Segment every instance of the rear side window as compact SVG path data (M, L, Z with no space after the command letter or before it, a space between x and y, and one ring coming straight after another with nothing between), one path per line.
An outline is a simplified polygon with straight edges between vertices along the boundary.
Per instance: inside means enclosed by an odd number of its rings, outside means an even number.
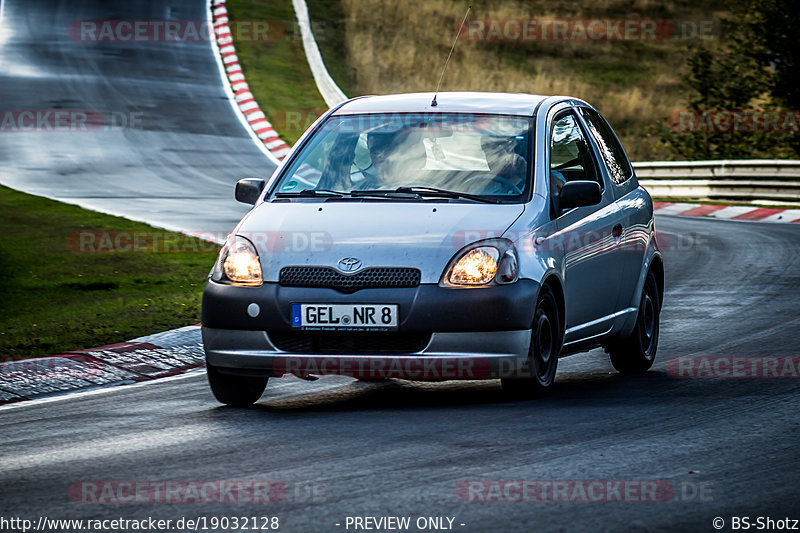
M598 113L590 109L581 107L580 112L589 127L592 135L597 143L603 158L609 170L611 178L615 183L620 184L628 180L632 175L632 169L622 146L613 132L607 121Z

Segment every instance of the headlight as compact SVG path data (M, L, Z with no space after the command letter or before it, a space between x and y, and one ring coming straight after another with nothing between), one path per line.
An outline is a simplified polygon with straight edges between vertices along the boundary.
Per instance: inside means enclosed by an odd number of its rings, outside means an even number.
M251 286L261 285L263 281L260 261L254 245L244 237L238 236L228 240L221 250L217 261L212 271L211 280L219 282Z
M486 286L492 284L503 284L512 283L517 280L517 260L516 251L509 241L502 239L492 239L494 240L475 243L460 251L450 263L442 279L442 285L452 287Z
M452 267L449 272L448 281L455 285L482 285L488 283L493 280L497 270L497 260L499 256L498 250L493 247L482 247L472 249L462 256Z

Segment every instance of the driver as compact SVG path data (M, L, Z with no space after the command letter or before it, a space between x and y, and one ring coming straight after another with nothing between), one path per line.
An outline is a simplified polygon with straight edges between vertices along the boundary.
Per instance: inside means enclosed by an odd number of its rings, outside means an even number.
M380 189L387 180L390 172L390 165L389 160L396 135L395 133L372 131L367 136L367 147L369 152L371 163L369 167L362 171L364 178L358 185L356 189L363 190L369 190Z
M511 138L503 137L481 136L481 146L486 157L487 164L491 173L514 186L520 191L524 190L527 172L527 163L525 159L514 151L515 144Z
M425 163L425 150L419 138L410 132L390 132L372 131L367 136L367 147L370 155L371 163L369 167L362 171L364 178L358 185L357 190L394 189L398 184L396 178L399 174L406 180L413 178L413 172L421 169Z

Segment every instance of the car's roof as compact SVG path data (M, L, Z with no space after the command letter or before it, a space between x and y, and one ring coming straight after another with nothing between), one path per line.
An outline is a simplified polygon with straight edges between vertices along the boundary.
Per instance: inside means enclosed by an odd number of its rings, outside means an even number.
M340 115L366 113L405 113L426 112L449 113L484 113L510 115L532 116L538 105L549 96L514 93L466 92L440 92L437 96L437 106L431 107L434 92L421 93L397 94L378 96L370 96L355 98L347 102L334 112L334 115Z

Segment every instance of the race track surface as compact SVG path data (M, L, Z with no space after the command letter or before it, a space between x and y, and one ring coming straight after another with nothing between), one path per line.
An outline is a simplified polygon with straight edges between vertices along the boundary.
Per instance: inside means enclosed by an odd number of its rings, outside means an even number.
M792 226L665 217L657 225L671 238L665 253L667 284L657 365L645 375L629 377L616 374L600 350L562 359L554 390L545 399L509 402L496 381L430 384L396 381L369 383L343 378L324 378L311 383L292 378L273 380L255 409L239 410L219 406L210 394L203 373L137 387L119 387L44 403L33 402L0 409L0 512L29 517L153 517L260 515L279 516L282 531L337 531L347 515L456 516L457 531L709 531L716 516L797 516L800 382L796 379L674 379L664 369L671 357L691 355L797 356L800 231ZM71 484L90 481L128 481L270 480L286 486L286 499L268 504L193 503L95 504L77 503L68 495ZM456 490L465 480L664 480L675 492L663 502L464 502Z
M15 114L0 134L0 183L24 191L175 229L219 232L230 231L248 207L232 201L235 180L248 176L270 177L276 165L267 159L239 122L226 95L209 39L170 41L161 39L92 41L91 36L101 37L102 23L98 22L96 33L81 32L81 21L178 19L191 21L198 29L207 16L205 3L197 0L145 1L72 0L3 0L0 27L0 109L13 112L50 111L50 116L38 115L35 131L15 132L13 126L29 127L31 123ZM67 115L67 131L46 131L47 126L57 127L54 111L86 113L87 121L81 122L82 114ZM123 38L128 34L121 30L112 35Z
M713 531L712 519L738 515L800 518L798 492L800 380L796 379L677 379L667 372L667 361L677 356L798 356L800 235L799 226L668 217L657 218L665 258L667 287L657 361L651 372L634 377L617 375L601 350L562 359L553 393L536 401L512 401L503 395L498 381L441 383L363 382L343 378L273 380L255 409L222 408L214 401L201 371L177 378L0 407L0 516L30 518L155 518L255 516L279 516L281 532L345 531L346 516L453 516L456 532L507 531ZM4 107L37 109L54 107L144 110L149 118L146 129L77 134L33 133L0 136L3 184L141 218L152 217L157 223L199 229L234 223L243 210L231 200L231 184L242 175L268 175L271 167L236 119L222 89L209 46L200 44L86 45L71 42L62 30L73 18L205 18L203 2L83 2L3 1L0 89ZM467 480L659 480L674 490L660 501L564 502L468 502L457 489ZM80 503L82 481L192 482L221 480L270 480L286 487L285 498L270 503Z

